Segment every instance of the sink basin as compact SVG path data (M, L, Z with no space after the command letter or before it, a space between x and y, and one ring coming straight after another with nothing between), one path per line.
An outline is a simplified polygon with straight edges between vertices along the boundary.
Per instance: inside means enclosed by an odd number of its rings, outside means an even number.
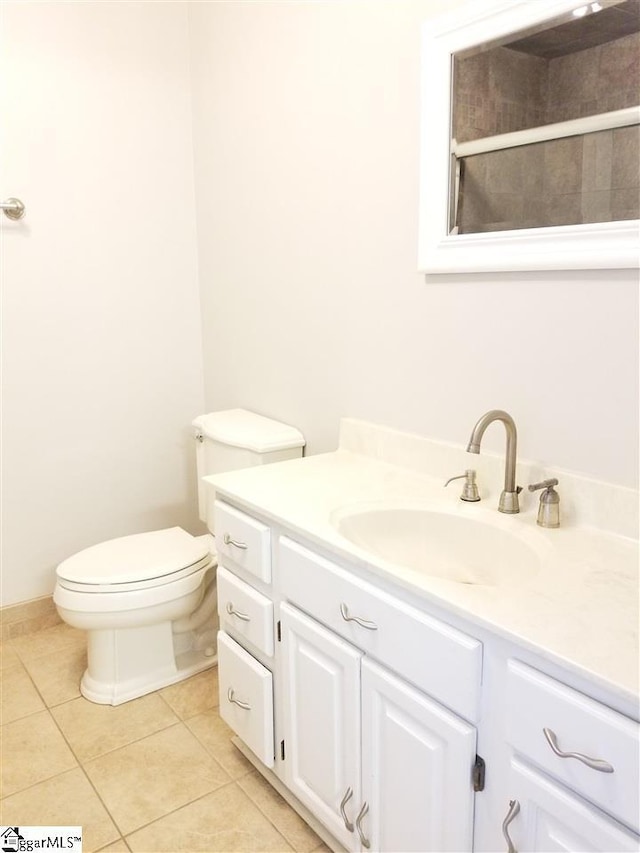
M495 524L463 514L448 513L418 506L366 504L339 509L332 515L332 523L336 530L352 544L378 558L429 576L464 584L493 586L518 583L538 572L541 562L540 543L533 543L501 526L505 519L499 518ZM516 524L516 520L510 515L506 521Z

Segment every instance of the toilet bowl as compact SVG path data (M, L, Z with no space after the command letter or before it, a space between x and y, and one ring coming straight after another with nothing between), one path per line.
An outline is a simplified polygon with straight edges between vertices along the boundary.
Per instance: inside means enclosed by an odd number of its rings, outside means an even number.
M119 704L193 675L216 663L215 638L217 627L215 589L215 553L212 536L195 537L177 527L110 540L82 551L58 565L54 600L61 618L71 626L88 632L88 665L81 681L81 693L92 701L104 704Z
M178 526L113 539L88 548L63 561L57 568L54 601L63 622L87 632L87 666L80 683L81 694L93 702L116 705L177 682L216 664L217 620L216 572L217 564L213 535L193 536ZM205 475L301 457L305 439L297 429L241 409L203 415L194 421L198 466L200 518L213 533L212 505L214 497L211 488L205 488L201 478Z

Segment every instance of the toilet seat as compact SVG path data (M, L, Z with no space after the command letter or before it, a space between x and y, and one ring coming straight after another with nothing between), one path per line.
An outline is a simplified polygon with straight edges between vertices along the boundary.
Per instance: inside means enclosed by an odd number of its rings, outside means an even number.
M176 582L206 568L213 561L205 537L195 537L178 527L166 529L112 539L81 551L58 565L56 572L59 585L67 590L85 593L121 593L152 588Z

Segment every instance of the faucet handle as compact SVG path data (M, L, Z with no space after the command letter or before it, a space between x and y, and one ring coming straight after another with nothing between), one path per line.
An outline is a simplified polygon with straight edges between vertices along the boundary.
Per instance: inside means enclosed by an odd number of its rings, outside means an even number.
M559 508L560 498L554 487L558 485L558 478L551 478L528 486L528 490L532 492L543 489L540 499L537 520L537 524L543 527L550 528L556 528L560 526Z
M460 479L464 479L465 481L460 499L469 502L477 502L481 500L476 483L476 471L472 469L467 469L464 474L455 476L446 481L444 487L448 486L450 482Z

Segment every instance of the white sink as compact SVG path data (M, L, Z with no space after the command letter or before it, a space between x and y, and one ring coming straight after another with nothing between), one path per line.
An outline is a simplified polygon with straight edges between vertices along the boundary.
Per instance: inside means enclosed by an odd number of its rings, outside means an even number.
M334 528L353 545L375 557L429 576L464 584L493 586L520 583L538 572L546 543L535 541L538 537L509 531L504 523L518 525L517 516L502 516L493 523L473 517L471 513L455 514L419 506L387 504L359 504L334 511L331 520Z

